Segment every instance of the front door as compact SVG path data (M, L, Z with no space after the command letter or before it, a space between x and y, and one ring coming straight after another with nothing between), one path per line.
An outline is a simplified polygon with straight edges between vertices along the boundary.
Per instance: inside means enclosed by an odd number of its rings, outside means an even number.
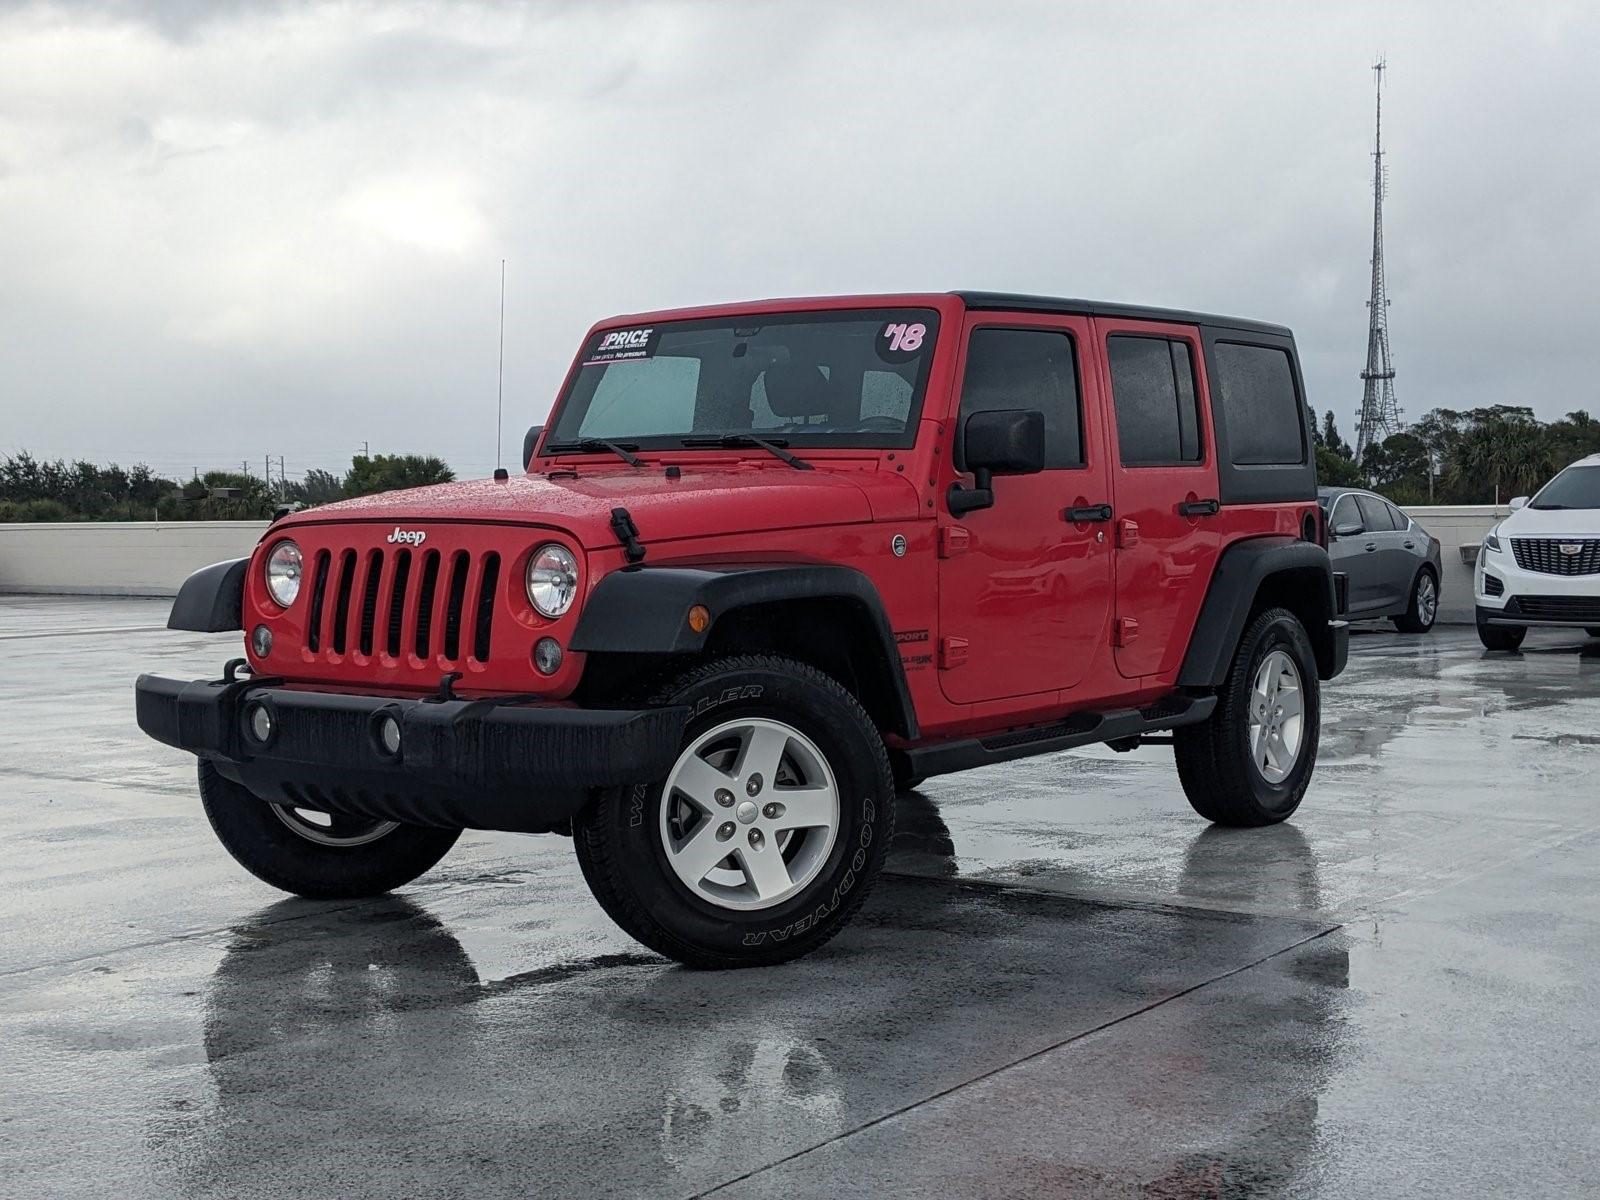
M1116 599L1113 641L1118 672L1129 679L1177 671L1214 568L1221 540L1216 528L1218 482L1204 366L1198 332L1192 327L1151 322L1096 320L1115 425L1113 478Z
M964 330L959 423L976 411L1014 409L1042 411L1046 427L1046 467L1039 474L995 477L992 506L940 522L940 677L945 695L953 702L970 703L1050 693L1073 687L1091 670L1106 641L1113 583L1108 525L1097 509L1110 503L1098 380L1082 370L1089 329L1087 319L1016 314L973 314Z
M1330 554L1336 571L1340 571L1347 575L1348 603L1350 613L1369 611L1382 606L1385 599L1382 575L1382 555L1376 531L1369 531L1356 494L1346 493L1335 500L1329 515L1329 527L1331 535Z

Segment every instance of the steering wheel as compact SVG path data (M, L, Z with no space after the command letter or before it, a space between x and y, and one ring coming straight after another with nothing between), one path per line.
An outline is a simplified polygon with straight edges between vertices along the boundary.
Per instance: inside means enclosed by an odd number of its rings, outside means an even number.
M900 433L904 432L904 423L903 419L882 415L876 415L865 419L859 422L856 427L857 432L879 432Z

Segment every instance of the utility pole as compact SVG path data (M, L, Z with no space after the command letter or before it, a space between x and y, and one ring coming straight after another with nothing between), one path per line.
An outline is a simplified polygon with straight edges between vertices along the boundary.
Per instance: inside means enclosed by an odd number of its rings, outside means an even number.
M1391 360L1387 312L1388 305L1383 246L1383 204L1386 188L1386 173L1381 142L1381 94L1386 61L1380 58L1373 68L1376 78L1376 111L1373 190L1374 196L1373 244L1371 262L1371 294L1369 300L1369 335L1366 364L1360 375L1364 383L1363 397L1357 425L1356 463L1361 464L1369 447L1400 431L1402 426L1393 386L1395 374Z
M370 458L369 443L368 441L363 441L361 445L361 456L364 457Z

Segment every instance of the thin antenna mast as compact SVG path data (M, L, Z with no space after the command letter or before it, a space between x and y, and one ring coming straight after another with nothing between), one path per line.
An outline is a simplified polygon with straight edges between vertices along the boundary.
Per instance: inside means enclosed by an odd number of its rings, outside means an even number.
M502 258L501 269L499 346L497 377L496 474L503 470L502 436L503 414L503 380L506 260Z

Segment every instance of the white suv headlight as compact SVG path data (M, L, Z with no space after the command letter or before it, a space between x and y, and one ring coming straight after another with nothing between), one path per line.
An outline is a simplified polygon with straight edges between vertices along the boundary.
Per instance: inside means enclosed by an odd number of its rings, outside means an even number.
M267 590L274 602L286 609L292 605L299 592L303 570L302 552L295 542L286 540L278 543L268 555L264 571Z
M1498 526L1485 536L1484 543L1485 547L1490 551L1497 552L1501 551L1501 544L1498 535Z
M530 558L526 576L527 595L534 608L544 617L555 618L565 614L571 607L577 595L578 567L574 555L561 545L550 543L539 547Z

